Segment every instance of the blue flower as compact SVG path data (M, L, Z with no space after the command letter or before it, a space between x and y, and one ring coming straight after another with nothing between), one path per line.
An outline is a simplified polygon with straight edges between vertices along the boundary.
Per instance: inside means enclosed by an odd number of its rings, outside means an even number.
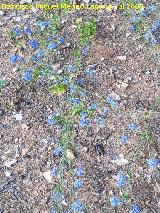
M105 107L103 111L104 113L111 114L111 112L109 108Z
M15 54L16 55L11 55L9 58L10 61L14 64L20 60L20 59L19 55Z
M29 40L28 43L28 45L32 47L33 49L37 49L39 45L38 41L34 40Z
M52 199L54 199L55 202L60 202L62 197L62 193L59 191L55 191L54 193L53 191L52 197L51 195Z
M61 45L65 43L65 38L63 37L62 36L59 40L59 44Z
M88 115L88 113L84 111L81 111L80 114L81 119L82 118L86 118Z
M19 36L21 34L21 30L17 27L13 28L12 32L17 36Z
M156 159L149 159L147 163L148 163L149 167L153 169L156 169L158 165L158 160Z
M126 185L127 176L124 174L122 173L124 172L119 172L117 175L117 179L116 186L118 187L122 187Z
M82 55L87 56L89 53L89 45L87 45L83 47L82 50Z
M87 93L83 91L80 91L80 96L83 97L87 97Z
M97 108L97 104L93 103L91 103L91 105L87 108L90 110L97 110L98 106Z
M152 33L150 29L147 31L146 32L144 35L144 38L148 41L146 42L150 42L152 45L156 45L157 41L155 37Z
M134 130L138 127L137 124L133 123L132 123L128 125L128 129L133 130Z
M77 85L71 84L70 87L70 93L75 93L77 90Z
M88 68L84 71L85 74L90 75L95 74L97 72L95 70Z
M48 125L52 125L56 124L55 117L54 119L55 114L49 116L48 117L47 121Z
M58 171L57 167L53 167L51 170L51 176L56 177L58 176Z
M138 22L140 19L140 17L135 17L137 16L133 17L132 22Z
M128 140L128 136L126 135L122 135L120 138L121 143L126 143Z
M38 49L33 57L32 55L32 60L35 61L38 59L42 58L44 55L44 51L40 49L39 50Z
M76 70L76 65L72 64L69 64L67 67L67 71L70 72L75 72Z
M79 123L80 126L83 127L90 125L89 124L89 120L86 118L80 118Z
M153 21L152 25L150 30L152 31L150 32L156 32L160 27L160 20L156 20L154 21Z
M48 48L49 51L53 51L52 50L57 48L58 45L56 43L52 42L50 42L47 48Z
M105 125L105 120L100 116L99 115L96 119L96 121L99 127L104 127Z
M76 176L80 177L85 175L85 172L83 167L81 166L77 168L76 167L75 171L74 171Z
M49 24L45 21L42 21L38 23L38 26L42 29L46 28L48 25Z
M131 207L130 211L128 212L131 213L138 213L143 210L142 209L138 204L133 204Z
M48 212L51 213L58 213L58 210L56 209L52 209Z
M75 180L74 185L75 188L78 189L82 187L83 185L83 180Z
M107 99L107 103L111 105L110 106L114 109L118 107L118 102L112 99L114 98L110 97Z
M148 5L148 9L147 7L148 11L152 12L156 12L158 8L157 5L153 4L152 3L149 7Z
M81 102L82 101L78 98L73 98L73 97L68 100L73 104L80 104Z
M85 207L83 203L81 201L78 200L74 201L71 205L71 207L70 211L73 212L82 212L83 211Z
M64 76L62 81L64 84L68 84L69 82L69 77L68 76Z
M115 206L113 207L117 206L121 206L123 204L122 200L116 197L112 197L111 199L110 197L111 206Z
M25 26L23 30L23 32L27 34L28 35L32 35L32 33L31 29L27 26Z
M56 156L62 156L64 152L64 149L63 148L59 146L60 147L58 147L53 150L53 155Z
M133 32L135 30L135 26L132 25L128 27L129 30Z
M27 81L31 81L32 79L32 77L33 73L31 69L27 69L29 70L25 70L22 77L23 79L23 80Z
M83 78L78 78L77 80L76 78L76 83L81 86L84 85L85 81Z

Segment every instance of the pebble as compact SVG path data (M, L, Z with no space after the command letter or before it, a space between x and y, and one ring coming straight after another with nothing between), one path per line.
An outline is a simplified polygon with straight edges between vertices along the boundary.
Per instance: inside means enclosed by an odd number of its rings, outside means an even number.
M119 60L121 60L125 61L126 60L126 56L117 56L118 61Z
M22 114L20 113L16 113L18 114L14 114L13 116L17 121L21 121L23 118Z
M67 158L70 160L74 160L75 158L75 157L72 151L68 149L66 153Z
M50 170L45 172L44 171L43 175L46 180L50 183L52 183L52 178Z
M10 167L15 163L17 162L17 159L13 159L10 161L8 161L4 163L4 166L9 167Z
M2 16L4 13L4 11L0 10L0 15Z
M10 177L11 173L11 171L10 170L6 170L5 173L6 177Z
M111 160L111 162L116 164L120 166L126 165L130 162L126 159L122 158L114 160Z

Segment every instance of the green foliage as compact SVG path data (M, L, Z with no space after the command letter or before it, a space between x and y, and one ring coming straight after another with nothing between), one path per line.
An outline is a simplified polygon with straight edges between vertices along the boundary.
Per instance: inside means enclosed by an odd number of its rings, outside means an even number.
M154 138L151 133L147 130L144 131L140 133L139 134L140 139L143 141L153 142L154 140Z
M0 79L0 88L2 88L7 85L7 81L2 79Z
M92 37L94 37L94 36L96 32L96 21L94 20L92 20L88 22L81 22L81 20L78 24L78 26L77 30L79 35L80 45L84 45L89 42Z
M65 93L67 89L67 85L63 83L58 83L60 84L54 85L51 87L49 89L50 92L56 95L59 95Z

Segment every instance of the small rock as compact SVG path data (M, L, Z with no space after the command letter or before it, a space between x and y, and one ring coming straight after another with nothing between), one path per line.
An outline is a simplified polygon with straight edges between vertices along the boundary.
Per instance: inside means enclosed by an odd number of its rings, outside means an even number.
M131 35L130 31L129 33L126 33L126 38L127 38Z
M51 172L49 171L47 171L43 173L44 178L50 183L52 183L52 179Z
M117 59L120 60L124 60L125 61L126 60L126 56L117 56Z
M71 150L68 149L66 153L67 158L70 160L74 160L75 158L75 157Z
M68 205L66 201L64 200L62 200L62 204L66 206Z
M11 171L10 170L6 170L5 173L6 177L9 177L11 175Z
M117 84L116 84L119 89L126 89L128 86L128 84L124 82L120 81L117 81Z
M13 116L17 121L21 121L23 118L22 114L20 113L16 113L18 114L14 114Z
M126 165L130 162L126 159L122 158L114 160L111 160L111 162L116 164L120 166Z
M0 10L0 15L1 17L4 13L4 11Z
M4 166L9 167L10 167L15 163L17 162L17 159L13 159L10 161L8 161L4 163Z

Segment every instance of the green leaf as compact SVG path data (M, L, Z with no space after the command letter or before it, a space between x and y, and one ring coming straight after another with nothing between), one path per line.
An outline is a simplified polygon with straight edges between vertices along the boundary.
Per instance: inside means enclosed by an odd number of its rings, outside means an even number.
M5 80L0 79L0 88L1 88L7 85L7 81Z
M54 94L59 95L66 92L67 88L67 85L63 83L59 83L61 84L53 85L53 86L49 88L49 91Z

